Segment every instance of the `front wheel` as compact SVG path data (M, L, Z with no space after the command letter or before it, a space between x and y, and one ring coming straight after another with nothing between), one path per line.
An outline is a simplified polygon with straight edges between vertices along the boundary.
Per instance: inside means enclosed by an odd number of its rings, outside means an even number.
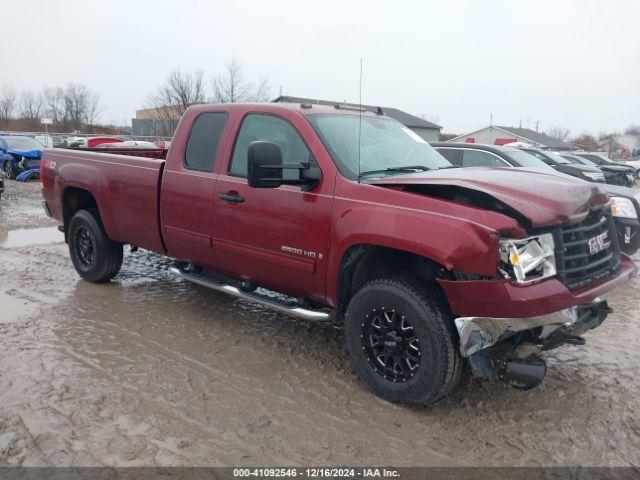
M432 405L444 398L459 382L462 360L457 347L457 340L450 312L443 296L433 287L421 284L417 286L406 280L380 279L369 282L354 295L348 306L345 318L345 341L347 353L354 371L374 393L391 402L415 405Z
M107 282L117 275L120 270L123 259L123 245L113 241L107 236L97 211L79 210L71 219L68 230L68 242L71 258L75 269L82 278L93 283L100 283Z

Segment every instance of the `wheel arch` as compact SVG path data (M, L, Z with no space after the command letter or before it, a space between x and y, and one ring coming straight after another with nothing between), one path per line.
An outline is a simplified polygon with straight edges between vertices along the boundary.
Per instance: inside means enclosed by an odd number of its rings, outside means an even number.
M375 244L357 244L349 247L342 256L337 279L336 304L339 310L344 312L349 300L356 291L370 280L377 278L410 277L423 282L430 282L440 291L440 287L434 280L438 278L453 279L453 273L437 262L431 259L413 252Z
M89 190L74 186L69 186L64 189L62 196L63 218L63 225L66 242L67 238L69 224L74 215L81 209L97 211L101 221L101 216L99 207L95 197Z

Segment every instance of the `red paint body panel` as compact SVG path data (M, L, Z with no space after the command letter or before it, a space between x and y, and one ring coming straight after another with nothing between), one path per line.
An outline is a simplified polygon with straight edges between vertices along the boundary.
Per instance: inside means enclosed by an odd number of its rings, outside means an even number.
M41 175L45 196L52 214L56 218L62 221L63 215L62 202L64 189L71 187L89 191L95 198L106 231L111 239L118 242L134 244L153 251L164 252L158 226L157 199L160 175L164 162L160 161L136 157L60 149L47 149L47 161L55 162L55 175L47 168L42 169Z
M573 223L583 220L591 210L603 208L609 201L608 193L595 183L589 183L573 177L535 170L492 167L472 167L460 169L451 169L383 178L371 181L372 184L397 186L402 185L438 185L453 186L483 192L509 206L529 219L534 227L541 228L560 224Z
M485 193L519 212L536 226L548 226L581 220L591 209L600 208L608 202L606 194L593 185L535 172L516 172L512 169L456 169L387 178L360 184L341 175L305 115L311 113L358 114L315 105L310 109L284 104L197 105L186 110L177 128L165 160L155 160L126 155L64 150L45 150L42 177L46 202L55 218L62 220L62 200L65 187L84 188L95 197L109 237L117 241L134 244L293 295L336 307L342 259L351 248L364 244L388 247L421 255L449 270L489 277L497 276L499 236L526 237L528 232L517 220L505 214L429 195L429 185L450 186ZM251 113L264 113L278 116L290 123L303 139L323 174L317 187L306 193L296 186L285 186L275 189L250 189L245 178L228 174L235 138L245 116ZM626 280L630 275L628 258L620 271L605 281L584 291L571 292L555 278L525 287L499 281L472 282L444 281L440 282L456 313L474 315L497 313L524 318L549 309L580 304ZM213 172L187 170L182 163L190 128L199 113L223 111L229 115L218 147ZM245 197L242 203L228 203L218 196L231 193Z
M621 267L615 275L597 284L588 286L578 290L570 291L559 280L552 278L536 283L524 286L508 281L455 281L439 280L453 312L460 316L517 317L543 315L590 301L626 282L636 274L636 265L632 259L623 254Z

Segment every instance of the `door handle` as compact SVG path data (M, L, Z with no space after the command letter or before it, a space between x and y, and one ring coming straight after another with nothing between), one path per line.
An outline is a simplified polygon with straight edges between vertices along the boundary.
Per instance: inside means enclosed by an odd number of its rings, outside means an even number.
M233 203L243 203L244 201L244 197L240 195L235 192L229 192L227 193L220 194L219 193L218 198L226 202Z

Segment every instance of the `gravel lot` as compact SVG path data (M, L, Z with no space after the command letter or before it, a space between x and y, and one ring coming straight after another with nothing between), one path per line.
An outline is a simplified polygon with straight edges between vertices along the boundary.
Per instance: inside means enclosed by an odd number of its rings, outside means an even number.
M62 235L40 209L40 184L9 181L0 205L0 465L56 466L113 465L123 466L190 465L420 465L449 466L602 465L611 466L640 465L640 349L640 282L636 280L609 297L615 311L601 327L588 333L585 347L566 346L547 354L550 370L542 386L533 391L523 392L469 380L449 399L433 409L412 410L388 404L368 393L351 373L343 351L341 330L329 324L304 322L176 280L167 273L168 259L146 252L127 253L122 272L110 285L96 286L80 280L73 270Z

